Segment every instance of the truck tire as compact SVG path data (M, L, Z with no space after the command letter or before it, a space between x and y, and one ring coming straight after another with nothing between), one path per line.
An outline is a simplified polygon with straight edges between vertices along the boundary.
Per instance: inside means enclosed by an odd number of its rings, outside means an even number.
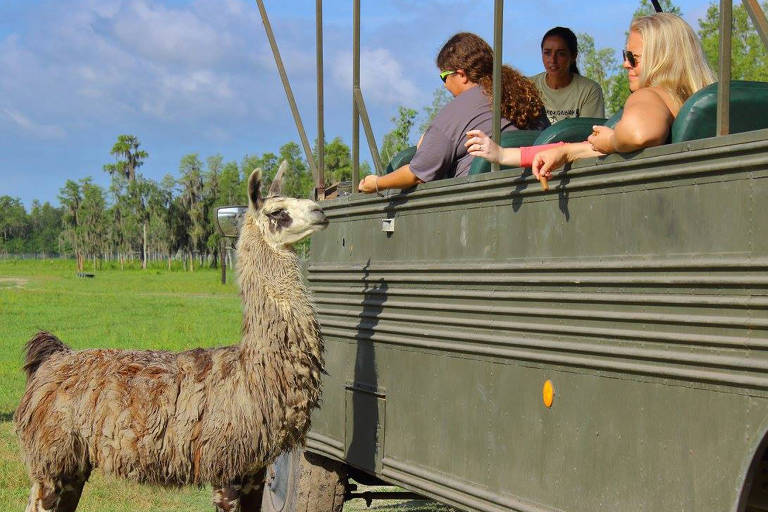
M297 448L291 452L284 453L271 465L267 468L262 503L262 512L341 512L343 506L346 489L346 469L344 464L326 458L306 451L301 448Z

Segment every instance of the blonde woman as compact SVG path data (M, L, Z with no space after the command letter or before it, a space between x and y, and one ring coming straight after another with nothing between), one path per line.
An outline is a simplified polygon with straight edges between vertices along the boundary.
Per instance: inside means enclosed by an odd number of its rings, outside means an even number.
M476 130L468 132L466 145L470 154L511 166L530 166L538 179L549 179L551 171L577 159L619 152L629 152L665 143L669 137L671 126L685 100L698 90L716 80L706 61L699 40L690 26L678 16L670 13L658 13L633 20L623 55L623 67L627 70L631 94L625 104L622 116L614 129L603 126L595 126L587 142L527 148L500 148L483 133Z

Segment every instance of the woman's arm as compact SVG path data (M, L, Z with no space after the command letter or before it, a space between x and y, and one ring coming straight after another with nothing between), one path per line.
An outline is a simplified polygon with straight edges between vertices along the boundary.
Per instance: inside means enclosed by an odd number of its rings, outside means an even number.
M491 162L497 162L502 165L513 167L519 167L521 162L521 155L520 148L502 148L495 143L490 137L480 130L471 130L466 133L467 139L465 143L468 153L476 157L481 157Z
M414 175L407 163L389 174L383 176L371 175L365 176L360 182L358 186L358 191L366 193L373 193L381 190L394 188L403 189L410 188L420 183L424 182Z
M605 154L616 152L630 152L644 148L663 144L667 139L671 125L674 120L672 113L662 97L662 92L654 88L642 88L631 94L625 104L624 111L614 130L604 127L595 127L595 132L588 139L595 149Z

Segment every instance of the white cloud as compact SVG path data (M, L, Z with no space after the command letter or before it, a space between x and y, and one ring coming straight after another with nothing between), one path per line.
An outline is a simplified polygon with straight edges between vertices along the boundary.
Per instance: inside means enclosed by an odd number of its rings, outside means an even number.
M53 139L62 138L67 134L62 128L53 125L34 122L26 116L19 112L8 108L3 108L2 111L8 119L9 119L18 127L34 135L43 139Z
M362 94L366 102L376 103L388 105L418 105L424 102L424 95L411 79L407 78L405 71L392 52L383 48L362 48L360 58L361 62L360 77ZM339 52L333 60L332 74L338 85L351 91L353 74L351 52Z

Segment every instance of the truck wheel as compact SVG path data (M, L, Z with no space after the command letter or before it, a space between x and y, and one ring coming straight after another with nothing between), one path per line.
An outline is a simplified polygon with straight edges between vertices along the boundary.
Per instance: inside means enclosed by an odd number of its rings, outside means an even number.
M275 462L267 468L262 503L262 512L341 512L346 489L346 469L343 464L309 452L297 447L295 450L281 454Z

